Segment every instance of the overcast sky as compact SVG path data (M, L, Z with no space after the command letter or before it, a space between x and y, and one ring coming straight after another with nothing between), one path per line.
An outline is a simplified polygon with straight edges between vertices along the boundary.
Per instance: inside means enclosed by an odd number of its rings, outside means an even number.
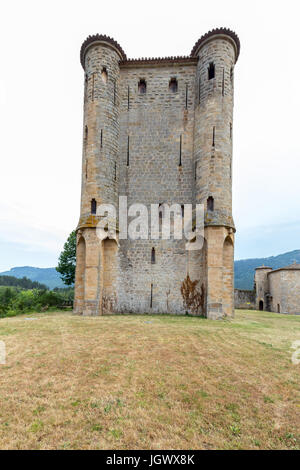
M103 33L111 36L119 42L129 57L188 55L197 39L212 28L223 26L231 28L239 35L241 42L241 54L235 70L234 157L233 210L237 229L236 242L236 259L269 256L300 248L300 150L299 127L300 96L299 89L300 66L299 55L299 10L297 1L256 0L172 1L102 1L86 0L16 1L2 2L0 24L0 49L1 53L0 84L1 163L0 186L0 271L16 266L28 265L42 267L55 266L66 237L78 223L80 202L83 101L83 72L79 60L79 52L82 41L90 34Z

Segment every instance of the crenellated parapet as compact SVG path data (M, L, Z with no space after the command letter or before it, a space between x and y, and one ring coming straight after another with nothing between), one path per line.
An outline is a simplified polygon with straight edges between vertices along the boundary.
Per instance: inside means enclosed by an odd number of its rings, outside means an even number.
M240 42L239 38L236 33L231 30L227 28L221 27L223 28L217 28L210 31L203 35L195 44L192 50L190 55L193 57L198 56L199 51L201 47L209 42L213 41L216 39L223 39L227 41L231 42L235 50L235 62L237 62L240 52Z
M100 34L95 34L97 35L92 35L88 36L86 40L82 44L80 52L80 59L83 69L85 69L85 58L87 50L91 47L96 45L100 45L108 47L112 49L117 52L120 57L120 60L126 60L126 54L118 43L112 38L108 36Z

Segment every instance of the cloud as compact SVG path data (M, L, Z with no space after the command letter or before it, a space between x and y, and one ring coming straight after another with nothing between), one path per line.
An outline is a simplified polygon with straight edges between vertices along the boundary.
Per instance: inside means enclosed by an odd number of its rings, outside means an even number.
M67 232L55 227L45 225L43 219L40 223L38 219L31 214L24 211L24 207L11 204L6 204L0 203L0 224L1 228L0 237L0 244L3 258L3 251L10 247L14 250L21 251L25 253L44 253L57 257L62 248L67 236Z
M236 235L236 240L235 259L258 258L262 257L275 256L279 254L298 249L300 249L300 239L299 235L300 231L300 220L290 223L282 224L264 225L260 226L246 227L238 231Z
M298 55L298 15L291 2L261 1L244 2L232 0L200 4L198 0L190 0L188 8L183 9L180 1L173 2L171 11L169 2L152 1L151 8L142 19L139 1L123 2L103 2L87 0L82 8L82 2L72 0L45 2L30 0L7 2L3 5L0 41L8 46L2 48L2 62L5 66L0 77L1 170L0 175L0 198L1 248L3 256L10 250L11 266L16 265L15 251L19 253L19 259L29 259L26 255L40 252L42 264L47 252L51 260L61 249L64 241L77 224L80 206L83 106L83 72L79 62L79 49L86 36L98 32L111 35L120 43L129 57L186 55L200 36L213 27L224 25L236 30L241 40L241 54L235 69L235 105L233 127L234 158L233 175L233 200L234 216L237 229L237 257L262 256L298 248L299 230L298 219L300 195L300 146L298 136L300 100L299 87L300 61L295 59Z

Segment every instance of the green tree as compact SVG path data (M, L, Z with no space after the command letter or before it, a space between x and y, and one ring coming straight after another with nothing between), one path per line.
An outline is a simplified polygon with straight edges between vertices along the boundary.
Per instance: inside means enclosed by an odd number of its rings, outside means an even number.
M66 243L64 244L64 248L60 255L58 265L56 269L60 274L63 281L65 285L70 285L74 284L75 279L76 257L76 234L75 229L69 236Z

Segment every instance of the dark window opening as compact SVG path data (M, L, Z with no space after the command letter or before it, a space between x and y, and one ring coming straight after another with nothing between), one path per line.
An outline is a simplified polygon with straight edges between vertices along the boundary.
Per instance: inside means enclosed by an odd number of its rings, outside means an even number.
M129 166L130 150L130 138L128 135L127 148L127 166Z
M208 79L210 80L215 78L215 66L213 62L212 61L209 65L208 70Z
M96 214L97 208L97 203L95 199L92 199L91 202L91 214Z
M158 208L159 214L159 219L161 222L163 215L163 205L164 204L160 203Z
M118 180L117 179L117 164L115 161L114 168L114 181Z
M233 83L234 73L234 69L235 68L231 67L230 72L230 77L231 83Z
M142 78L139 82L138 86L138 90L139 94L145 94L146 92L147 84L146 86L146 81L143 79Z
M180 135L180 141L179 156L179 166L182 166L182 135Z
M178 83L176 78L172 78L169 83L169 90L174 93L176 93L178 90Z
M215 127L213 127L213 133L212 146L215 147Z
M222 84L222 96L224 96L225 88L225 71L223 67L223 71Z
M103 83L105 83L106 84L108 79L108 75L106 67L103 67L101 72L101 76Z
M100 139L100 146L102 149L103 145L103 131L101 128Z
M232 123L230 123L230 139L232 139Z
M207 200L207 210L210 211L214 211L214 198L211 196L209 196Z
M85 73L85 77L84 88L85 99L87 98L88 84L88 75L89 74Z
M153 246L151 253L151 264L155 264L156 262L156 258L155 249Z
M85 136L84 139L85 137L85 141L87 144L88 136L88 127L86 124L85 129Z
M152 308L153 302L153 284L151 284L150 300L150 308Z
M189 108L188 107L188 86L186 83L186 89L185 104L185 109Z
M278 304L277 307L277 312L280 313L280 304Z
M261 299L259 302L259 310L262 311L264 310L264 303Z
M184 205L181 205L181 216L184 217Z

